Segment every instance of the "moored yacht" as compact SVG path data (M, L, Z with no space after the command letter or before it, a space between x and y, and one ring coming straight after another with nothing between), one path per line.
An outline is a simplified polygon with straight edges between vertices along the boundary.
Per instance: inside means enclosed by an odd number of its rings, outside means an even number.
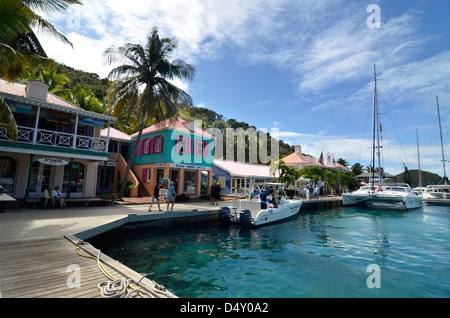
M351 193L342 194L343 206L362 205L370 208L374 207L400 209L414 209L422 206L422 198L418 196L413 192L408 184L402 183L389 183L383 182L384 173L381 164L381 151L382 147L380 143L380 130L381 124L379 123L377 97L377 84L376 69L374 65L374 91L373 114L373 125L372 158L372 174L370 183ZM375 168L376 156L379 167ZM375 178L378 173L378 182L375 184Z
M349 194L343 194L343 206L360 205L371 208L373 207L380 208L401 209L405 210L418 208L422 206L422 199L413 192L408 184L404 183L391 182L389 183L383 183L380 190L379 185L366 185L360 188L360 189Z
M437 110L439 123L441 143L442 158L444 177L443 176L444 185L428 185L425 189L422 196L423 200L426 204L439 205L450 205L450 186L447 182L446 169L443 138L442 131L440 112L439 101L438 96L436 96Z

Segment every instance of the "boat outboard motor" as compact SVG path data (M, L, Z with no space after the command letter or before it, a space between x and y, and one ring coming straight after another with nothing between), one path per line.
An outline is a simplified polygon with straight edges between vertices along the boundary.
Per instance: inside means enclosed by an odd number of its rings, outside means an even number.
M219 219L221 223L229 223L231 218L230 208L228 207L220 207L219 212Z
M247 209L240 211L240 224L243 226L250 226L252 221L251 215L251 211Z

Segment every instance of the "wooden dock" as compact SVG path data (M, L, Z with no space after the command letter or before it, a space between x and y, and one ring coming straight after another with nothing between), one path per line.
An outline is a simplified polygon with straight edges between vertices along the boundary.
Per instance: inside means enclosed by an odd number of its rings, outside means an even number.
M144 222L157 224L187 220L197 220L201 218L213 218L218 215L218 207L194 204L177 204L175 212L147 213L148 205L141 205L110 207L70 208L63 210L30 210L0 213L0 298L100 298L101 294L97 284L111 280L99 269L96 258L99 252L94 247L81 241L126 223ZM140 288L155 298L177 297L169 291L161 292L161 286L104 254L100 254L100 260L107 272L118 279L123 278L135 283L135 288ZM303 210L338 207L343 204L340 198L325 198L304 201L300 214ZM79 286L73 286L74 275L79 275ZM75 249L80 246L79 253Z
M324 197L317 199L311 199L308 201L305 200L303 201L300 213L305 210L306 210L329 209L341 207L342 205L342 197L338 196L334 197Z
M61 297L72 298L96 298L101 296L97 285L107 279L99 270L95 261L77 255L74 244L64 238L56 239L48 239L17 242L13 244L5 243L0 244L0 262L1 266L0 277L0 290L2 298L57 298ZM81 288L68 288L67 281L71 273L67 271L69 266L74 264L80 267ZM114 274L119 276L119 274L111 269Z
M98 249L85 242L81 241L126 223L141 222L165 222L169 220L185 220L191 218L195 220L203 215L208 218L217 213L207 206L183 205L179 204L174 212L147 213L148 205L110 207L53 209L49 210L24 209L0 214L0 298L101 298L101 293L98 284L114 280L100 270L97 263ZM134 288L142 291L138 296L157 298L177 298L174 294L144 276L105 255L100 252L100 260L107 273L117 279L127 279ZM79 285L72 283L79 276ZM80 249L77 254L77 245Z

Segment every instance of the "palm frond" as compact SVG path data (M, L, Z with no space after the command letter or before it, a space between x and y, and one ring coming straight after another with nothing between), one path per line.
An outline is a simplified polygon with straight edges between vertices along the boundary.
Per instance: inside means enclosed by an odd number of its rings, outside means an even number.
M82 4L82 2L78 0L22 0L21 2L32 9L33 10L39 10L44 12L53 13L57 12L66 11L70 5L77 4L83 5Z
M10 138L17 141L18 137L17 124L12 112L5 100L1 97L0 98L0 129L5 129Z

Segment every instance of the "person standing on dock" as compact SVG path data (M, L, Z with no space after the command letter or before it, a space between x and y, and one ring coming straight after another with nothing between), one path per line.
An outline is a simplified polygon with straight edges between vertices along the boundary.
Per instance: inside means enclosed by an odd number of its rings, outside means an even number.
M159 211L163 211L162 210L160 206L160 198L159 200L160 192L160 188L161 186L158 182L155 186L153 196L152 203L150 205L148 212L151 212L151 209L154 203L157 203L158 205Z
M172 181L170 181L170 184L168 190L167 197L166 202L167 200L167 211L169 211L169 206L172 202L171 211L173 211L173 207L174 207L176 192L174 186L174 182Z

